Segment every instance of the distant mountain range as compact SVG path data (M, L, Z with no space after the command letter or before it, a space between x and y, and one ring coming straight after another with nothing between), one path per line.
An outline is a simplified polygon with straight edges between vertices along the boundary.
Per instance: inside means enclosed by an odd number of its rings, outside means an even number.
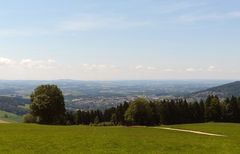
M193 93L191 97L196 98L205 98L209 95L216 95L222 98L224 98L234 96L240 96L240 81L238 81L230 83L215 87L211 88L201 91Z

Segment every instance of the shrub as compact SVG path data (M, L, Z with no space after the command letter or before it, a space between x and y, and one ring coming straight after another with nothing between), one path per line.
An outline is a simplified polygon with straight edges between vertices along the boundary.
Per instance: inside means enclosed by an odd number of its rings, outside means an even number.
M35 117L31 114L26 114L24 117L24 122L27 123L36 123L37 122L37 118Z

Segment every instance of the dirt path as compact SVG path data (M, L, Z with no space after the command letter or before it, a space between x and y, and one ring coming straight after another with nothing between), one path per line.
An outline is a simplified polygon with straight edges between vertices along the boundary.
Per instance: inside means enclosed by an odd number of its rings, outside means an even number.
M0 124L3 123L9 123L9 122L1 120L0 119Z
M225 137L225 135L217 134L209 133L198 131L189 130L181 129L174 128L162 127L153 127L153 128L166 130L175 131L184 132L197 134L202 135L210 136Z

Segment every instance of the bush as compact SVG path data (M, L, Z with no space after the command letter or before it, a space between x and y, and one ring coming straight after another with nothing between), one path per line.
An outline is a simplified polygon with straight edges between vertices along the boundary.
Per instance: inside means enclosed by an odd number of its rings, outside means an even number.
M101 122L97 124L95 123L91 123L90 126L116 126L111 122Z
M24 122L27 123L36 123L37 122L37 118L35 117L31 114L26 114L24 117Z

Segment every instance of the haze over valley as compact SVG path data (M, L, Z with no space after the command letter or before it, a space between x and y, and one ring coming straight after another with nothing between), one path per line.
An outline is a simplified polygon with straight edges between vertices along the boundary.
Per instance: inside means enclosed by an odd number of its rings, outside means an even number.
M38 81L31 80L27 81L21 80L16 81L2 80L0 82L0 101L2 102L0 106L0 110L16 113L20 115L27 113L28 109L27 107L30 102L29 98L32 92L38 85L45 84L55 84L59 86L63 91L65 97L66 105L67 109L74 111L78 109L85 110L90 110L99 109L101 110L116 106L126 101L128 102L140 97L145 97L149 99L155 100L160 99L175 99L179 98L199 100L200 99L205 99L209 94L202 95L198 97L195 93L214 87L228 83L232 81L228 80L169 80L160 80L156 81L152 80L132 81L89 81L67 80ZM8 101L4 103L5 102L7 98ZM231 93L232 91L228 92Z

